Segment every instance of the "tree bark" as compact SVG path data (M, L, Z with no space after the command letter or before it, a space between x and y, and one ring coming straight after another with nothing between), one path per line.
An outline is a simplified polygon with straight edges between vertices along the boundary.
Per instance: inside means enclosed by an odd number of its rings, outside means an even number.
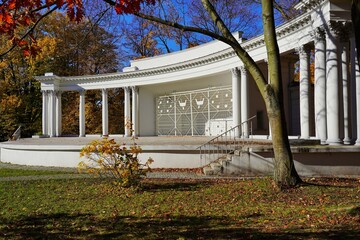
M239 58L252 76L265 102L266 108L270 123L273 138L274 160L274 176L276 184L280 189L293 187L300 183L301 180L295 168L288 138L286 125L283 98L281 73L280 56L276 38L275 29L273 7L272 1L266 0L262 0L263 10L264 35L268 54L269 69L271 77L271 84L267 82L260 68L246 51L234 37L222 20L212 5L210 0L201 0L204 7L210 15L212 20L221 32L221 35L204 29L183 25L138 12L134 13L137 16L185 31L192 31L207 35L225 43L232 47Z
M264 38L266 46L268 58L268 70L270 74L270 82L264 90L265 92L265 102L271 129L274 154L274 178L278 187L285 188L294 186L301 182L301 180L295 168L289 142L285 117L283 98L283 94L281 68L280 55L276 37L274 16L273 9L273 1L266 0L262 0L262 17L264 29Z

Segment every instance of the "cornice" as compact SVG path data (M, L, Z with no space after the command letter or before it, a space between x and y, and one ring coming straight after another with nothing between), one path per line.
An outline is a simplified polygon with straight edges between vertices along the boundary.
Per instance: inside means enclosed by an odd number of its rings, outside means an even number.
M207 65L217 62L226 60L237 56L232 48L229 47L220 51L203 57L195 58L189 61L149 69L105 74L92 75L65 77L60 77L55 75L51 76L38 76L34 78L43 83L51 82L57 80L61 83L66 84L72 83L77 84L82 84L118 80L124 80L166 74L179 71L182 71ZM280 38L287 36L301 28L311 24L311 17L310 13L306 13L301 16L286 23L276 28L277 37ZM259 36L241 43L242 47L248 52L257 48L263 47L265 43L263 34Z

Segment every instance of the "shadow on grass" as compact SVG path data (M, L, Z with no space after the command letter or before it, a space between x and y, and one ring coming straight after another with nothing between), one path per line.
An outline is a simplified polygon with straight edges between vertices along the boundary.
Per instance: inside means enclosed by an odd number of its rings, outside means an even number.
M341 229L325 230L309 231L309 229L295 229L284 231L280 231L274 230L270 232L265 232L264 229L259 229L247 227L241 223L247 219L256 218L256 215L243 216L242 219L230 219L226 217L200 216L202 217L177 216L167 215L159 217L152 217L116 216L109 218L99 218L89 214L74 214L60 213L62 214L25 216L13 221L7 221L4 219L0 219L0 238L13 239L123 239L310 239L357 239L360 235L360 230L355 231L345 226Z
M145 191L155 191L153 192L173 190L180 191L192 191L201 188L205 187L204 186L212 184L212 183L204 181L198 181L200 180L194 181L179 181L181 180L175 181L167 181L165 180L161 182L159 181L148 181L143 183L142 186L142 190Z
M341 188L353 188L358 186L358 180L354 178L330 178L323 177L313 180L305 178L303 181L299 186L303 187L310 186L324 187Z

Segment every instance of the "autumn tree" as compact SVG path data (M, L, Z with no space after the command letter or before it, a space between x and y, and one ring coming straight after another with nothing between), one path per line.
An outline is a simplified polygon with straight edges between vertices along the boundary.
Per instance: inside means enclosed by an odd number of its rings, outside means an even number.
M46 19L38 28L42 33L51 38L56 40L54 54L49 57L46 63L46 72L53 72L60 76L88 75L95 74L113 72L118 68L117 53L117 49L114 36L106 31L97 24L92 22L87 18L77 24L61 13L55 12ZM63 127L62 125L63 134L78 134L79 124L78 119L79 113L79 109L74 107L74 103L78 104L79 98L77 92L64 92L62 97L63 105ZM85 110L87 133L93 134L97 133L101 133L101 125L98 121L101 117L101 92L93 90L86 92L86 103ZM110 104L110 112L116 112L117 124L113 124L110 118L110 131L115 132L120 132L120 114L122 107L120 106L121 100L119 100L114 104ZM111 97L120 98L124 95L119 91L115 93L111 93ZM118 111L113 111L116 106Z
M24 56L22 52L14 50L10 52L5 56L0 59L0 141L8 140L14 131L21 125L22 127L22 136L28 137L41 130L41 100L40 84L32 77L39 73L39 63L43 61L52 51L53 42L49 38L45 37L36 42L36 46L39 50L36 56ZM11 44L2 34L0 37L0 51L8 49Z
M22 42L15 45L16 41L11 40L11 35L1 34L0 52L4 53L0 62L0 98L1 102L0 109L0 140L7 140L20 124L22 125L22 137L29 137L41 130L41 98L40 85L32 76L42 75L46 72L52 72L61 76L92 74L114 72L118 68L117 53L113 35L107 32L97 24L85 19L77 24L62 14L55 12L38 22L34 20L37 26L29 33L21 28L14 30L15 38L20 38ZM78 134L78 108L73 107L79 98L78 93L64 92L62 97L63 107L63 129L65 134ZM100 123L95 120L101 118L101 96L100 91L87 91L86 113L87 129L88 133L99 133ZM121 90L110 94L109 98L115 98L117 102L109 105L110 116L113 116L114 120L110 119L110 132L121 132L121 123L123 122L121 114L123 94Z
M274 175L275 181L279 188L285 188L294 186L300 183L301 180L296 171L289 143L284 110L280 55L276 39L273 1L261 0L262 10L262 21L263 25L265 42L268 58L268 67L270 75L270 82L268 83L265 77L257 64L248 54L232 34L210 0L201 0L203 7L208 13L211 19L219 30L219 33L194 26L188 26L158 18L154 16L144 14L140 11L134 10L134 14L143 18L154 21L186 31L192 31L207 35L213 38L223 42L231 46L248 71L252 76L265 102L266 107L271 129L274 153ZM116 2L112 2L116 8Z
M160 54L163 52L158 47L158 43L155 37L156 31L155 26L148 21L142 18L134 17L130 23L124 25L122 30L124 38L124 47L128 48L130 52L128 54L132 59L136 59L155 56Z

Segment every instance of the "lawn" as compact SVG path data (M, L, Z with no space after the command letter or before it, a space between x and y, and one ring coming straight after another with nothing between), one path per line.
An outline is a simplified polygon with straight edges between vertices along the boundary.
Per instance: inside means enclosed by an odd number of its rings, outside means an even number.
M29 170L19 169L13 168L15 169L9 168L0 168L0 177L9 177L28 176L38 176L51 175L66 174L70 174L75 172L68 171L50 170Z
M142 190L112 188L111 183L92 179L79 179L14 181L0 182L0 238L13 239L146 239L360 239L360 183L358 179L306 179L313 184L282 192L275 191L270 178L250 180L162 180L148 179L143 181Z

